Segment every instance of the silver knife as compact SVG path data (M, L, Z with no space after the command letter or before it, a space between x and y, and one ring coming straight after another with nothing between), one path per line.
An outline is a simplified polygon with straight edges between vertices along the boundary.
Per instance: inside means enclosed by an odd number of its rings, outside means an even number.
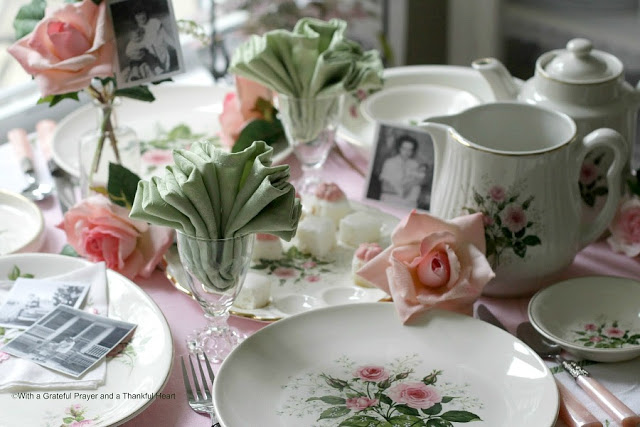
M562 384L556 380L557 385L560 397L560 404L559 417L570 427L603 427L602 423L598 421L588 409L582 405L574 395ZM484 304L478 304L476 311L477 318L508 332L506 328Z

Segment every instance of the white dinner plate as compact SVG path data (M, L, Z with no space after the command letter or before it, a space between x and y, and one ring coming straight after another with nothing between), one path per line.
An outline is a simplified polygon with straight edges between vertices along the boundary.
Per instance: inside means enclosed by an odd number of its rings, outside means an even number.
M392 303L370 303L338 306L308 312L273 323L255 333L239 345L222 364L214 382L214 403L222 425L229 427L258 426L282 427L315 426L429 426L548 427L554 425L559 407L558 394L554 378L545 364L532 350L510 334L477 319L446 311L432 310L413 324L402 326ZM436 421L426 424L428 418L446 420L452 424Z
M296 251L295 238L289 243L284 243L284 251L291 251L278 261L269 262L267 266L254 263L245 281L257 280L257 275L267 275L273 279L270 302L266 307L254 309L246 309L232 305L231 314L263 321L273 321L316 308L343 304L381 301L389 296L378 288L364 288L354 284L351 268L351 264L355 248L339 244L332 261L325 263L319 262L309 255L302 254ZM165 256L167 277L179 289L188 294L185 273L180 262L175 244ZM369 212L382 220L381 235L381 247L388 245L389 235L400 220L394 216L383 212L376 208L350 201L353 210Z
M0 393L0 426L60 426L69 414L70 408L81 412L85 420L91 420L91 426L107 426L118 425L136 416L155 400L163 397L154 395L161 392L165 385L172 366L173 356L172 338L167 322L157 305L136 285L118 273L107 270L109 305L109 317L138 324L132 341L118 356L108 359L105 384L94 390L75 390L81 393L115 394L113 398L91 399L84 400L73 395L74 390L64 390L71 393L71 398L29 399L14 398L10 392ZM38 278L59 275L91 264L83 259L51 254L19 254L0 257L0 280L6 280L16 265L22 274L29 273ZM129 393L130 398L124 397L124 393ZM120 399L115 397L120 392Z
M4 255L21 252L36 252L42 245L43 241L44 221L42 213L36 204L19 194L4 190L0 190L0 255Z
M467 91L479 99L482 104L496 100L485 80L478 71L470 67L443 65L418 65L389 68L383 71L384 83L383 89L414 84L419 85L425 84L436 85L460 89ZM363 155L369 156L374 143L375 133L375 124L372 120L365 118L360 110L359 99L350 96L345 104L342 115L341 124L338 130L338 136L359 148Z
M115 111L118 123L133 128L140 139L144 141L157 139L159 127L166 132L180 123L188 125L193 134L203 134L208 137L216 136L220 129L218 118L221 112L225 95L235 89L228 86L214 86L182 85L168 83L150 87L156 99L152 102L144 102L124 97ZM80 137L83 133L96 128L96 113L94 105L86 105L76 110L60 121L54 133L52 143L52 157L61 168L74 177L79 177L78 156ZM291 147L282 145L275 147L274 162L279 162L291 153Z

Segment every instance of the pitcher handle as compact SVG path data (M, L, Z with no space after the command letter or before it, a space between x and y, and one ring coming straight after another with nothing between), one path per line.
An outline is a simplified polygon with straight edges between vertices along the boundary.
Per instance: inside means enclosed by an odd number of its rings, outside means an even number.
M608 192L605 204L594 220L588 224L583 224L582 229L580 245L581 249L594 241L605 231L615 215L620 200L621 178L621 173L625 163L626 144L624 138L617 132L612 129L606 128L602 128L594 131L585 136L582 141L582 148L578 157L579 162L578 165L581 166L587 153L598 147L604 147L612 150L614 155L613 161L607 170L606 177Z

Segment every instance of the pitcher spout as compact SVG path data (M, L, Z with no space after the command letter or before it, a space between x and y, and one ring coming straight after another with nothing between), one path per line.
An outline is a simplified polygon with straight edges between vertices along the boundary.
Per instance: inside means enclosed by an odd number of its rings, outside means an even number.
M498 60L494 58L481 58L472 62L472 67L482 75L492 91L496 101L516 100L519 92L519 88L509 72L503 64Z

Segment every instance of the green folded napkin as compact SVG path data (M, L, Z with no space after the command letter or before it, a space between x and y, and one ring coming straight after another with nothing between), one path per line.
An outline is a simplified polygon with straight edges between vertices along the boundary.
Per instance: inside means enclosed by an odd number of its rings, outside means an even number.
M274 30L266 33L262 36L255 35L251 37L234 51L230 67L230 72L256 81L278 93L299 98L311 98L323 95L347 93L360 88L374 88L382 86L382 74L383 66L377 51L373 50L365 52L358 43L345 38L346 22L339 19L324 21L313 18L301 18L292 31Z
M273 149L262 141L257 141L241 152L229 153L205 141L197 141L190 150L178 149L173 151L174 164L166 167L163 175L139 182L130 217L159 225L171 227L184 234L198 239L226 239L254 233L267 233L276 235L288 241L295 235L301 211L300 201L295 195L295 189L289 182L289 165L271 166ZM213 267L213 262L220 262L220 257L225 259L230 268L237 250L231 246L226 253L216 255L217 260L208 258L210 249L203 248L207 245L206 240L186 239L191 244L199 246L183 252L197 254L198 260L192 258L182 261L199 268L199 275L193 271L204 284L219 290L232 285L224 268Z

